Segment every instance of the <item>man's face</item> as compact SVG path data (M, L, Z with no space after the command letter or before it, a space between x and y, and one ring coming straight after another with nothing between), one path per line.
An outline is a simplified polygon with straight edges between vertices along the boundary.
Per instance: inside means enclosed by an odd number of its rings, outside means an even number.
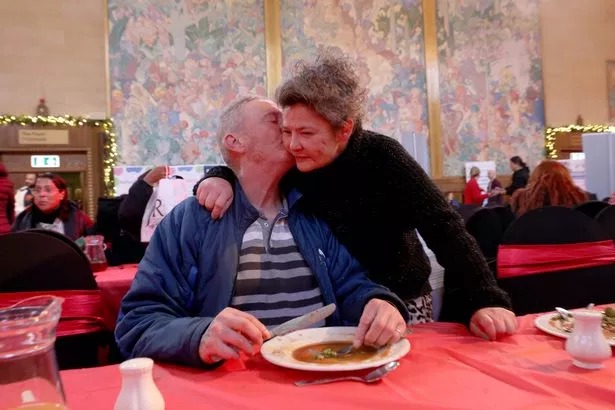
M488 178L491 180L495 178L496 176L496 174L494 170L489 170L488 173Z
M31 173L27 173L24 181L27 187L33 188L36 182L36 174Z
M281 121L282 115L281 111L272 101L264 99L260 99L249 102L243 107L243 120L241 132L245 137L248 148L247 155L256 161L270 163L274 166L279 167L285 167L284 171L289 170L294 164L294 158L287 152L282 143L281 126Z

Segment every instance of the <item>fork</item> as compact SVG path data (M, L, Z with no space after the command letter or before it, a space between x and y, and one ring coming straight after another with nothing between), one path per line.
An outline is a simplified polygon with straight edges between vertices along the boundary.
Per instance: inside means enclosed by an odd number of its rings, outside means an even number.
M349 345L344 347L336 351L336 355L337 355L341 356L350 354L354 349L353 343ZM411 328L407 327L406 328L400 335L401 338L405 338L407 336L412 333L412 332Z

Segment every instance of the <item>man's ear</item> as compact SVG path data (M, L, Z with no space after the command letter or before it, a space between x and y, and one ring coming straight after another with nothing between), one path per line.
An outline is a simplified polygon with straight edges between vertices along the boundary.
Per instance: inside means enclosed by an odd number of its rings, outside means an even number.
M232 134L226 134L223 138L222 142L224 146L228 151L233 152L239 153L244 152L246 147L242 139Z
M353 119L348 119L346 120L345 120L341 128L338 133L338 138L339 142L344 143L346 143L351 135L354 129L354 125L355 123Z

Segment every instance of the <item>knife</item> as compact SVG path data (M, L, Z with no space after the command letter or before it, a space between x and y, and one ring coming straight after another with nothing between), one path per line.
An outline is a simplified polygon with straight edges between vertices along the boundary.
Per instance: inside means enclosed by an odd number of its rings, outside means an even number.
M271 330L271 338L278 336L282 336L297 330L303 329L328 317L336 310L336 305L332 303L296 318L289 320L277 326Z

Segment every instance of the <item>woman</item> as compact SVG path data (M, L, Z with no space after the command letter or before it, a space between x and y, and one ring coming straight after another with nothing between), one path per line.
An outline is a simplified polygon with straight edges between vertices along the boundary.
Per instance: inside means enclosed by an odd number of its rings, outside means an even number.
M541 162L533 172L529 181L527 188L520 189L515 192L511 200L511 205L517 216L522 215L531 210L548 206L558 206L571 207L586 202L589 198L587 193L575 185L568 169L563 165L556 161L546 160Z
M530 173L529 168L519 156L513 156L510 160L510 167L513 172L511 185L506 188L506 195L512 195L518 189L525 188L528 183L529 175Z
M448 293L448 311L443 311L441 317L469 323L472 331L481 337L493 339L498 335L516 331L516 323L507 295L498 287L476 243L466 232L461 220L420 166L395 139L362 129L363 108L367 92L360 85L352 64L347 59L324 55L312 64L300 64L298 73L277 90L277 100L283 111L283 144L296 159L296 168L286 176L284 183L299 189L303 195L301 206L327 222L337 237L364 266L372 279L390 288L407 303L412 316L411 323L431 321L431 301L429 279L431 267L417 236L417 229L435 255L439 263L446 268L445 282ZM212 213L213 217L228 205L228 191L213 190L209 198L205 187L199 186L199 201L209 208L218 207ZM229 175L227 169L217 168L207 176Z
M37 177L33 192L34 196L33 203L17 216L12 230L16 232L31 229L49 229L63 234L74 241L90 233L93 223L89 217L68 199L67 186L62 177L52 173L45 173Z
M15 205L14 188L13 184L8 177L7 171L4 165L0 162L0 235L3 234L9 233L14 219L14 209Z
M481 206L485 199L489 198L489 194L484 192L479 186L477 180L480 175L480 168L473 166L470 170L470 178L467 183L464 190L463 201L464 205L474 205Z

